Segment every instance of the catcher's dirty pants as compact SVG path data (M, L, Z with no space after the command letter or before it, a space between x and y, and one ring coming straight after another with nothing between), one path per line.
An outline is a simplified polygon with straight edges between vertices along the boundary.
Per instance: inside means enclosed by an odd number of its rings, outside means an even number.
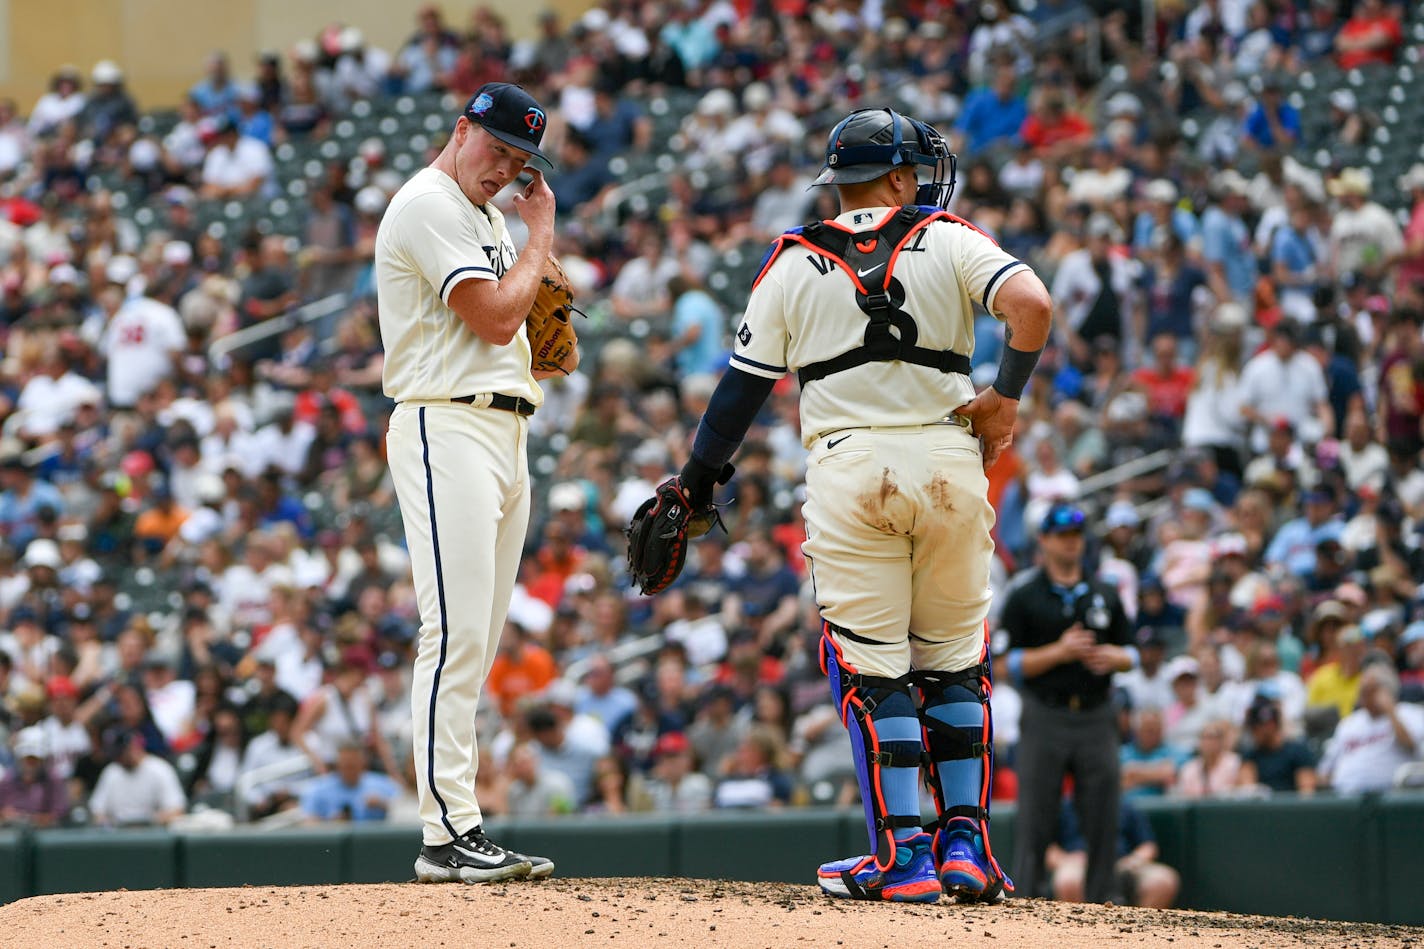
M984 640L984 623L990 604L989 573L995 513L986 498L987 486L977 439L959 424L847 428L820 438L808 458L805 516L808 538L803 547L811 567L816 597L824 620L855 633L858 640L837 639L847 662L863 674L894 678L912 669L959 671L979 662Z
M480 692L492 665L514 587L529 516L530 496L526 449L527 419L515 412L451 402L410 401L399 404L392 413L387 440L390 467L404 523L420 617L418 651L413 670L412 703L415 770L425 845L442 845L482 822L474 791L478 759L474 719Z
M1110 701L1088 710L1049 706L1025 688L1020 738L1015 761L1019 779L1019 806L1015 837L1013 873L1019 892L1027 897L1052 895L1041 891L1048 881L1044 865L1045 850L1058 834L1064 773L1072 773L1074 780L1074 801L1088 856L1083 898L1088 902L1103 902L1114 897L1114 870L1117 858L1119 807L1119 738L1115 711Z

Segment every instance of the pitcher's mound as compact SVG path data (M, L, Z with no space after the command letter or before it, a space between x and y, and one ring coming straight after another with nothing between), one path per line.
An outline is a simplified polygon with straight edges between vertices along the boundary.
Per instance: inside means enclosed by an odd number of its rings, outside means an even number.
M1179 911L1162 911L1017 900L996 906L870 904L831 899L812 886L676 879L557 879L481 886L396 884L113 892L33 897L0 908L0 930L9 949L68 947L190 947L336 947L340 949L464 947L551 949L613 945L643 947L846 947L854 949L960 944L1055 949L1072 946L1251 947L1274 945L1335 947L1421 945L1424 929Z

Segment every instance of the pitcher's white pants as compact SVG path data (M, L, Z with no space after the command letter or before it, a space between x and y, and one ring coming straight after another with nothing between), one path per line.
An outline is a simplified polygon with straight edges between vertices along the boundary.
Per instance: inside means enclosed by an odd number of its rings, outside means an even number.
M474 790L478 759L474 720L480 693L492 665L514 587L528 524L530 501L526 448L527 419L512 412L448 402L408 402L400 403L392 414L387 441L389 463L402 514L420 614L418 649L413 671L412 705L415 768L424 843L438 847L483 821Z

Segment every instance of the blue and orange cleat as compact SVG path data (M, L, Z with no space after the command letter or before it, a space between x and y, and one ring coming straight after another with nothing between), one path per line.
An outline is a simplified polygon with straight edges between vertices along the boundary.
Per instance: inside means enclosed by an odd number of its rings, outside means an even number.
M936 902L941 894L941 884L935 873L935 866L929 834L919 834L896 845L896 864L885 872L877 868L873 855L848 858L820 865L817 879L822 890L832 896L860 900L929 903Z
M985 853L978 825L972 820L960 817L951 819L946 827L936 834L934 850L939 879L945 893L961 902L1000 902L1014 885Z

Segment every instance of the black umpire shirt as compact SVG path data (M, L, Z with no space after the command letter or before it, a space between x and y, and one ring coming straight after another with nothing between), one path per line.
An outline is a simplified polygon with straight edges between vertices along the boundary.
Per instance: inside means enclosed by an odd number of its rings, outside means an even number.
M1032 648L1051 644L1076 622L1095 633L1098 643L1126 646L1131 642L1131 624L1114 589L1099 581L1086 579L1070 587L1061 587L1051 582L1042 568L1034 568L1032 574L1015 584L1007 595L1001 614L1001 627L1009 635L1009 650ZM1091 672L1079 661L1053 666L1038 676L1025 679L1023 685L1027 692L1050 706L1077 710L1097 707L1109 699L1111 674L1099 675Z

